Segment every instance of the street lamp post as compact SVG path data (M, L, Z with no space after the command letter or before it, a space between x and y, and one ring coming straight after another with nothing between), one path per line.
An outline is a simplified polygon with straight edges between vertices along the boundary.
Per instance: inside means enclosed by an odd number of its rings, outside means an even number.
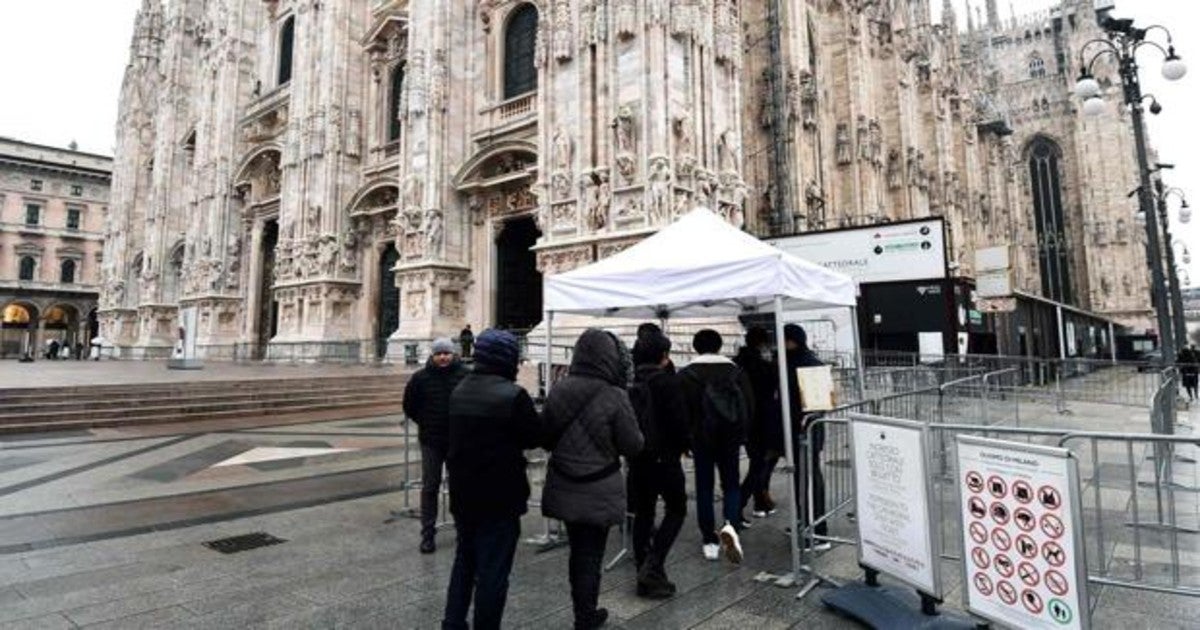
M1162 228L1163 242L1168 245L1164 248L1166 256L1166 273L1169 283L1170 301L1176 350L1180 350L1187 347L1187 334L1179 279L1175 262L1174 244L1170 234L1167 197L1172 194L1183 195L1178 189L1166 189L1161 177L1155 179L1155 194L1159 218ZM1187 203L1184 198L1180 212L1182 221L1188 209Z
M1130 109L1138 161L1140 185L1138 189L1139 206L1146 219L1147 246L1152 285L1152 299L1156 314L1164 364L1173 362L1175 357L1174 332L1171 324L1161 255L1158 220L1153 201L1144 121L1143 98L1138 73L1136 54L1143 46L1153 47L1164 54L1163 76L1169 80L1178 80L1186 74L1186 65L1175 52L1170 33L1164 26L1156 25L1143 29L1133 27L1132 20L1107 17L1101 25L1106 32L1107 37L1094 39L1084 44L1080 51L1081 75L1075 87L1075 94L1084 100L1083 110L1086 115L1098 115L1105 110L1099 83L1091 72L1097 60L1109 54L1116 59L1123 89L1124 102ZM1146 39L1147 32L1160 29L1166 34L1167 48ZM1102 48L1085 62L1086 52L1093 47ZM1156 114L1161 110L1161 106L1152 98L1151 112Z

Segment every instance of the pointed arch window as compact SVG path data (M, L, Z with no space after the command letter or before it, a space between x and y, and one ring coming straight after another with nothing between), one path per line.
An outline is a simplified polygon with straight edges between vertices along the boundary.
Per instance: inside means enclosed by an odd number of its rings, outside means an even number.
M1060 164L1062 152L1057 144L1045 137L1037 137L1029 144L1028 159L1034 216L1038 240L1038 251L1044 297L1062 302L1073 303L1066 219L1063 197Z
M74 284L76 277L76 262L70 259L62 260L60 271L60 282L64 284Z
M295 28L295 16L290 16L284 21L279 33L277 80L277 85L283 85L291 81L292 75Z
M1046 77L1046 72L1044 60L1039 56L1035 55L1029 59L1029 72L1030 78L1036 79Z
M513 11L504 33L504 98L509 99L537 89L537 71L535 60L538 14L536 7L531 4L524 4Z
M35 279L36 263L35 259L31 256L22 256L19 262L19 279L23 281L31 281Z
M393 142L399 139L401 134L400 113L400 105L405 76L405 62L398 62L391 70L389 78L388 123L387 142Z

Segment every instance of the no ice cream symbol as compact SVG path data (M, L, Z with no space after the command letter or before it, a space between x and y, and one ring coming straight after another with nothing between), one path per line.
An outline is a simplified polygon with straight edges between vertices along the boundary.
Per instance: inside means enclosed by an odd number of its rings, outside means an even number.
M981 492L984 488L984 480L981 474L974 471L971 471L966 474L965 482L969 490L975 493Z

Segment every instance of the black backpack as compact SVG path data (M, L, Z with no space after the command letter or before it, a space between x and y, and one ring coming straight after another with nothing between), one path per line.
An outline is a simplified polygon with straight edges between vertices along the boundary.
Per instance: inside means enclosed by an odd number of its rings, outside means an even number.
M628 396L636 416L638 425L644 440L643 451L649 453L657 453L661 444L661 438L654 403L648 380L646 381L636 381L628 388Z
M739 384L741 372L740 368L735 368L722 375L703 383L703 392L701 398L702 427L705 433L713 437L740 436L748 423L746 403L744 393ZM700 382L700 377L693 372L688 371L692 378Z

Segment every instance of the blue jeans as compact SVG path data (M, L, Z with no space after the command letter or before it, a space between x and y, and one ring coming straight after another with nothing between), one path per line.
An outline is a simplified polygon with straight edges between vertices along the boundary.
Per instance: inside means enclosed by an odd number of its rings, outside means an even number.
M719 543L714 520L714 467L720 478L723 496L723 519L736 527L740 526L741 507L739 481L739 446L719 448L714 452L705 452L698 450L694 452L697 520L705 545Z
M496 630L500 628L509 585L509 578L520 533L520 518L511 518L492 522L476 523L456 522L457 538L456 554L449 584L442 628L446 630L467 630L467 614L473 599L475 607L472 627L476 630Z

